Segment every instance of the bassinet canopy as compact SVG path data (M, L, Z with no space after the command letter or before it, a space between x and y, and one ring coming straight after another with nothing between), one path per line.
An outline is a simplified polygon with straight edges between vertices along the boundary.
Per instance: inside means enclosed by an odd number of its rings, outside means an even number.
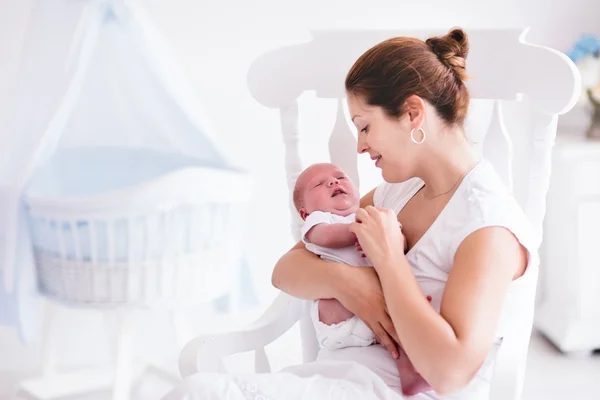
M148 17L136 2L121 0L40 0L35 3L30 16L15 99L14 119L9 131L0 173L0 256L1 265L0 323L18 326L23 340L30 340L41 318L33 255L24 199L32 180L60 154L80 148L143 150L182 155L184 159L215 169L232 170L231 164L211 133L206 116L199 114L202 108L196 101L161 36Z

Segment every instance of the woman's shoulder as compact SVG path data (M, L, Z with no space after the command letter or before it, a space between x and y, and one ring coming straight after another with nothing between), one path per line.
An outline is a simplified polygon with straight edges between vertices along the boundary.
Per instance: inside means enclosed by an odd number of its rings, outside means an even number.
M487 160L482 160L475 170L468 177L461 191L457 193L459 198L452 210L452 217L455 228L456 235L454 239L454 247L458 246L468 235L480 229L494 226L506 228L512 232L522 244L530 250L534 249L535 245L531 223L523 209L514 196L502 181L491 164Z
M403 182L397 183L393 183L383 182L376 187L373 198L373 203L375 207L382 207L391 209L397 213L399 212L404 205L417 190L423 185L423 181L420 179L415 177Z
M492 164L488 161L483 159L466 179L463 190L459 192L459 196L462 196L462 200L467 203L467 206L462 208L471 213L470 217L490 218L494 215L504 215L525 218L525 213L514 196L498 175Z

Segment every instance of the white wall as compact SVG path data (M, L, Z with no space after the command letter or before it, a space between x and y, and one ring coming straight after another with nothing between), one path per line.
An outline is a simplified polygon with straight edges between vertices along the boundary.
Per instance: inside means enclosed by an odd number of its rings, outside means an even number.
M178 59L213 117L211 124L218 129L217 133L232 145L231 151L254 173L256 194L252 209L254 221L251 248L253 252L253 278L258 282L263 302L269 300L276 293L270 286L270 272L276 260L293 243L289 235L287 191L283 165L283 149L277 112L262 107L251 99L246 89L245 74L253 58L267 50L290 42L309 39L308 28L381 28L448 27L459 25L465 28L516 27L531 26L530 41L564 50L582 32L600 33L600 25L595 17L600 15L600 3L594 0L563 0L550 6L546 0L498 0L493 2L477 0L432 0L424 2L393 0L307 0L300 2L273 0L206 2L191 0L146 0L149 10L171 44ZM33 0L0 0L0 136L9 134L5 128L7 106L10 102L10 89L16 72L20 45L26 25L26 17ZM323 102L313 106L306 112L318 120L302 126L304 130L322 133L324 144L333 119L321 117L321 108L332 110L331 105ZM7 351L22 359L24 354L13 335L0 330L0 353ZM29 360L34 360L33 350L28 349ZM326 154L321 151L315 158Z

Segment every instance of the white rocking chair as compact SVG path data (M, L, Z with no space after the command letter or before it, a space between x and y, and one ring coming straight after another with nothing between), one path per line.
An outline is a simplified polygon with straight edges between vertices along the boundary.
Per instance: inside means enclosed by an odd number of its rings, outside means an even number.
M475 123L482 119L489 126L469 125L467 131L474 144L495 167L524 209L535 229L538 247L542 239L542 224L545 212L545 201L550 173L551 153L555 138L558 116L573 108L580 94L580 76L575 66L564 54L551 49L529 44L524 40L525 30L467 30L471 46L466 69L471 78L467 83L474 101L470 110L468 122ZM319 98L338 99L338 115L329 143L331 161L342 166L356 183L360 180L356 152L356 140L349 128L343 106L345 75L355 60L372 45L392 36L412 36L423 38L446 33L447 30L414 32L373 30L348 30L344 31L314 31L312 41L294 45L272 51L258 58L249 71L248 82L252 95L265 106L280 109L282 131L286 148L285 162L289 189L304 166L299 155L298 105L297 100L303 92L313 90ZM184 378L196 372L224 371L223 356L255 350L255 372L270 372L270 367L264 347L274 341L299 321L301 330L304 362L315 360L318 350L315 333L306 311L308 302L293 298L282 292L256 323L242 331L194 338L184 348L180 357L180 372ZM527 303L522 305L526 311L514 321L514 327L503 339L495 367L491 390L491 400L518 400L521 396L530 337L533 323L535 286ZM293 217L292 234L299 240L300 218ZM487 134L474 137L477 132L469 132L470 128ZM478 101L491 107L476 107Z

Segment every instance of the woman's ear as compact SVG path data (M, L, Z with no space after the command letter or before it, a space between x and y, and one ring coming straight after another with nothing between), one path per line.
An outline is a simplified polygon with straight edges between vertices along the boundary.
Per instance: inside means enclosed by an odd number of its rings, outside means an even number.
M407 114L409 118L410 124L416 129L421 128L423 124L425 116L425 104L422 98L416 95L411 95L405 102Z

